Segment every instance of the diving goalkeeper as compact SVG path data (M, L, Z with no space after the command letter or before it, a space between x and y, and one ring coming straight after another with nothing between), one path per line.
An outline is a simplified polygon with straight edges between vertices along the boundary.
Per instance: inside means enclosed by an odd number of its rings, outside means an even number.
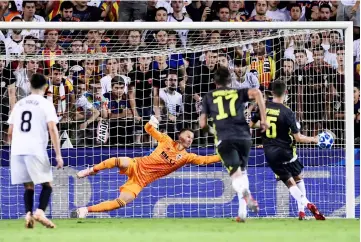
M194 135L192 131L188 129L181 130L179 134L179 140L175 141L171 139L168 135L161 133L156 130L159 123L153 115L150 120L145 126L145 131L158 141L158 146L149 156L132 158L124 157L110 158L90 168L81 171L77 173L77 178L83 178L88 176L97 174L101 170L114 168L115 167L119 168L120 173L128 176L128 180L124 185L120 187L120 196L114 200L103 202L92 206L79 208L72 213L72 217L85 218L89 212L102 212L109 211L123 207L134 200L144 187L160 178L165 176L175 171L181 167L187 164L205 165L221 161L219 155L205 156L199 156L195 154L186 152L186 149L190 147L193 141Z

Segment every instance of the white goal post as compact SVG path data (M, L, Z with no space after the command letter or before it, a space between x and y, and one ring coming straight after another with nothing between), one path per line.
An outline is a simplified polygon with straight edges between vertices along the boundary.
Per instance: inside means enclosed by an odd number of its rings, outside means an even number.
M353 96L353 26L352 22L238 22L186 22L182 23L168 22L75 22L47 22L41 23L29 22L0 22L0 30L19 29L37 29L50 30L54 29L63 30L146 30L215 30L264 29L290 30L294 31L308 29L312 30L335 29L340 29L344 30L345 55L344 57L345 63L345 95L345 142L344 148L345 156L345 210L346 218L355 218L355 181L354 138ZM2 185L0 181L0 194Z

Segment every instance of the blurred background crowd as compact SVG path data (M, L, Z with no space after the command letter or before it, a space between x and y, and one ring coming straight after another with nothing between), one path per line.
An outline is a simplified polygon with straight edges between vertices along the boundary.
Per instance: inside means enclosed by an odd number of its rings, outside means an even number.
M143 125L153 113L161 122L160 129L176 139L176 131L186 126L197 130L195 145L200 146L213 142L212 135L198 129L197 124L203 95L215 88L212 78L214 72L220 65L228 67L232 74L232 88L260 88L268 99L272 97L270 92L273 80L280 79L287 83L288 91L286 103L295 113L304 134L316 135L320 129L329 128L337 134L337 144L343 144L345 125L345 105L344 51L344 34L341 30L305 31L294 34L276 35L270 30L200 30L195 31L181 30L121 30L44 30L10 29L0 31L0 82L0 139L1 145L7 145L7 118L16 101L30 93L29 80L34 73L44 73L48 79L45 97L53 102L58 114L61 133L66 142L63 146L130 145L145 145L152 140L143 132ZM87 1L18 1L0 1L0 21L37 22L51 21L56 22L118 21L125 22L135 21L152 22L218 22L353 21L354 27L354 106L355 142L359 144L360 128L360 15L359 0L335 1L245 1L241 0L219 1L174 0L130 1ZM245 115L249 118L258 109L250 102L246 108ZM227 46L227 44L251 40L246 44ZM256 145L259 135L253 130ZM152 51L153 55L140 55Z

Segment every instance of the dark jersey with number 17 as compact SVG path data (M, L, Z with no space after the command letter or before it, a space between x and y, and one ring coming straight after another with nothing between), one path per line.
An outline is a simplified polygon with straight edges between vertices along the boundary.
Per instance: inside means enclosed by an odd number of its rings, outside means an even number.
M292 134L295 134L299 132L297 125L296 117L294 112L283 104L270 102L266 102L266 113L267 121L270 125L269 129L266 130L266 132L262 133L263 145L265 147L271 146L275 146L286 149L293 149L293 138ZM251 122L256 123L260 119L259 112L251 118Z
M209 92L203 97L202 112L203 113L213 118L213 122L215 126L216 133L215 135L218 140L251 140L250 130L245 118L244 111L244 103L249 101L248 93L248 89L242 89L240 90L228 88L221 88Z

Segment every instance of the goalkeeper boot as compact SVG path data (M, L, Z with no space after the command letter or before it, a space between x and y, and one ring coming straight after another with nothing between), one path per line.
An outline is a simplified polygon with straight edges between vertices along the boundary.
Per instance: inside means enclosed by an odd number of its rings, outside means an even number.
M247 204L248 209L253 212L258 213L259 211L259 206L257 201L253 198L248 190L248 189L243 192L243 197L245 200Z
M34 214L33 216L35 220L36 221L40 223L47 228L54 228L56 227L54 223L46 217L44 211L40 209L37 209Z
M305 212L300 211L299 214L299 220L306 220L306 217Z
M77 177L79 178L83 178L91 175L95 175L97 173L95 172L94 172L92 167L90 168L89 168L82 170L77 173Z
M308 202L307 207L312 213L316 219L317 220L326 220L325 216L321 213L315 205L311 203L309 203Z
M26 216L25 217L25 227L28 228L34 228L34 224L35 222L33 217L31 213L32 212L27 212Z

